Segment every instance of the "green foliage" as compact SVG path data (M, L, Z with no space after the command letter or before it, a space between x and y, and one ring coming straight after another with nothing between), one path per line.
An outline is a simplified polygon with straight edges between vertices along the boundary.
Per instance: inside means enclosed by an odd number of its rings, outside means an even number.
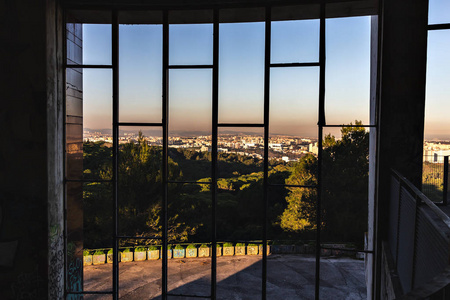
M95 255L104 255L104 252L101 250L96 250L94 254Z
M126 253L131 252L130 248L127 248L123 250L123 253Z
M89 250L85 250L87 249L83 250L83 256L86 256L91 255Z
M223 244L223 247L233 247L233 244L228 242L227 242Z
M196 249L196 246L193 244L189 244L187 247L187 249Z
M146 252L147 251L145 247L137 247L135 250L135 252Z
M238 243L237 242L236 247L245 247L245 243Z
M178 244L175 246L175 249L180 250L184 250L185 249L182 245Z
M169 244L167 247L168 250L171 250L173 247L173 245Z
M322 206L324 210L323 215L323 237L329 241L341 241L356 242L362 245L364 233L367 229L368 195L369 151L369 134L364 127L343 127L341 130L341 140L335 140L333 136L326 138L329 142L323 152L323 179ZM355 125L361 125L361 121L355 121Z
M323 239L331 241L362 241L367 225L367 218L369 135L362 126L349 126L341 128L341 139L337 140L333 135L326 135L323 140L322 181L322 217ZM317 190L313 188L289 188L289 193L286 198L287 206L280 217L280 226L284 231L296 233L303 233L317 228L316 219ZM307 154L291 167L291 174L286 180L286 184L312 186L317 185L317 159L312 155ZM356 121L354 125L361 125L361 121Z
M281 217L281 228L288 231L294 231L296 232L308 229L314 229L315 227L316 210L315 206L317 195L315 189L303 188L288 188L290 192L286 200L288 204ZM317 159L312 154L307 154L300 159L298 163L293 166L291 175L286 180L286 184L291 185L296 185L309 186L317 184L316 173L317 175Z
M158 250L158 247L153 245L148 247L148 251L151 251Z
M209 247L205 244L201 244L200 247L201 248L207 248Z
M251 243L246 246L250 247L256 247L259 245L252 243Z
M113 249L112 248L108 250L107 254L113 254Z

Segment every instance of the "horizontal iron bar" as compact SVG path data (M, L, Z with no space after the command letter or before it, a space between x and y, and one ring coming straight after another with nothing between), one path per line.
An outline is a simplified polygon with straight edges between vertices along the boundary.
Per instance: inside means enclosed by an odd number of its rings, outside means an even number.
M207 182L191 181L167 181L168 183L179 184L211 184L213 183L209 181Z
M168 293L167 296L180 297L184 297L197 298L201 298L210 299L213 297L209 296L194 295L182 294L174 294Z
M283 67L307 67L320 66L320 63L318 62L309 62L307 63L272 63L271 62L270 67L278 67L276 68Z
M131 122L120 122L116 125L121 126L141 126L152 127L150 126L157 127L161 127L164 125L161 123L149 123Z
M120 239L143 239L147 240L152 239L162 239L162 237L154 237L156 236L150 237L143 237L127 236L118 236L115 238Z
M428 30L441 30L450 29L450 23L445 23L443 24L434 24L428 25Z
M76 295L85 294L111 294L114 292L110 291L86 291L74 292L76 291L71 292L67 291L69 292L66 292L66 294L72 294Z
M73 68L78 69L82 68L91 69L111 69L114 67L111 65L83 65L69 64L65 64L65 68Z
M376 125L347 125L343 124L341 125L322 125L322 127L353 127L351 128L358 127L367 127L374 128L378 126Z
M73 182L90 183L112 183L112 180L105 180L97 179L99 180L93 179L65 179L65 182Z
M371 250L361 250L349 248L341 248L321 246L320 248L322 249L331 250L339 250L353 252L358 252L367 253L371 254L375 252Z
M218 127L264 127L264 124L252 123L220 123L219 122Z
M306 188L317 188L317 186L315 185L297 185L281 184L268 184L268 186L277 187L289 187Z
M211 65L170 65L169 64L168 69L211 69L214 67Z

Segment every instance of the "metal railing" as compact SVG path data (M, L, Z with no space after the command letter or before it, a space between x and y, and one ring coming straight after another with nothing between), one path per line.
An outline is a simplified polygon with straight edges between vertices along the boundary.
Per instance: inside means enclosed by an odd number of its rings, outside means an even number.
M422 185L422 192L431 200L436 203L447 205L448 201L450 197L449 180L449 156L440 156L436 154L432 155L428 155L424 156L423 162Z
M393 169L391 178L389 228L388 241L394 262L394 266L400 281L404 294L411 293L429 283L435 278L444 275L449 264L450 252L450 218L408 180Z

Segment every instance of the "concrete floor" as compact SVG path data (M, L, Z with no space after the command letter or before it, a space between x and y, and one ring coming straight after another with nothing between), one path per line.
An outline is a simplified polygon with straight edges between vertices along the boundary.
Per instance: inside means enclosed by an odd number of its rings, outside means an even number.
M272 255L268 257L267 299L281 299L285 300L304 299L314 299L315 269L315 257L306 255L287 255ZM261 256L234 256L230 257L217 257L217 293L218 299L233 299L237 300L252 299L260 299L262 263ZM321 280L320 299L365 299L364 261L347 258L325 258L321 258ZM119 264L120 299L161 299L161 260L147 261L123 263ZM168 289L170 294L181 294L205 296L209 295L210 291L211 257L210 258L173 259L168 261ZM84 270L84 291L98 291L111 290L112 274L112 268L110 264L92 266L86 266ZM84 299L111 299L111 296L90 295ZM171 296L170 300L194 299L190 297Z

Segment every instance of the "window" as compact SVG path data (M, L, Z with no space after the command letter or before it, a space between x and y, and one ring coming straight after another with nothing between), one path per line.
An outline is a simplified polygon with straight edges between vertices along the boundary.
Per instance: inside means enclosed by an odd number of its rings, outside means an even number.
M368 17L326 19L324 5L281 7L219 8L192 11L184 10L96 12L97 24L84 21L85 15L79 11L68 11L67 27L66 104L66 199L67 216L66 234L66 293L68 298L106 296L116 299L125 295L132 279L145 281L145 297L162 295L163 299L183 296L218 299L225 299L236 293L250 293L256 297L276 299L279 290L268 287L274 285L295 297L315 298L340 297L365 291L363 278L352 277L361 286L353 292L322 284L338 273L328 255L372 255L373 250L364 246L364 233L367 229L368 191L368 129L375 130L377 125L369 122L369 85L370 23ZM137 260L144 249L144 257L153 258L152 273L145 278L130 271L125 262L129 259ZM191 252L200 257L203 248L209 251L194 270L200 275L180 282L190 266L188 262L172 263L171 257L185 257ZM84 272L81 263L84 248L86 261L111 262L102 266L106 273ZM223 256L231 252L248 256L239 262L238 271L225 265L238 263ZM294 257L294 262L270 258L275 253L308 254ZM363 261L348 260L348 272L356 265L360 273L364 274ZM290 289L280 283L279 275L289 279ZM306 271L302 276L295 269Z

